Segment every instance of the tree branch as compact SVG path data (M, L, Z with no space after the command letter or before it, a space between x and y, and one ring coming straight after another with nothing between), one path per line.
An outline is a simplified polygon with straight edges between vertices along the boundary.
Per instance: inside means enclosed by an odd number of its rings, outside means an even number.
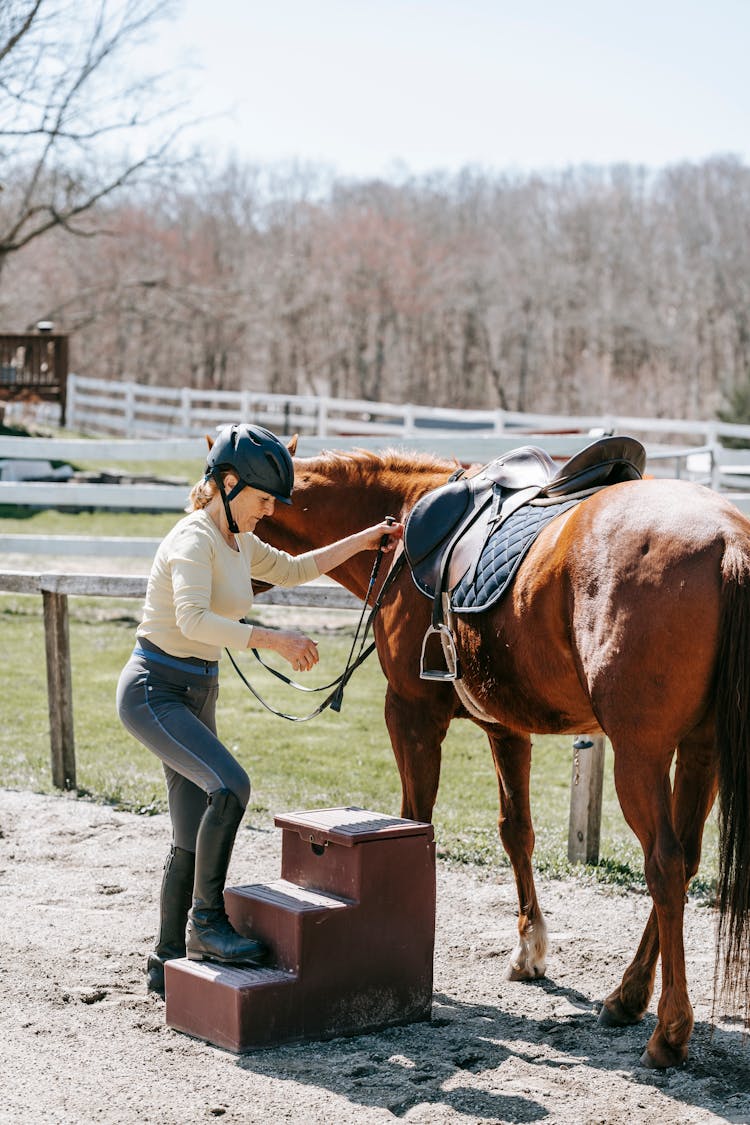
M10 55L27 34L30 30L40 10L43 0L35 0L30 10L16 32L11 34L4 44L0 48L0 65L6 56Z
M169 151L183 127L172 127L166 138L157 139L139 158L127 158L109 174L98 179L91 173L104 155L101 144L108 136L124 134L137 138L159 123L173 122L186 108L185 102L172 102L154 112L149 107L158 103L158 89L166 75L155 75L119 82L119 57L130 52L154 22L168 11L171 0L127 0L119 7L111 0L100 0L82 37L70 21L73 8L48 0L34 0L0 50L0 146L5 168L5 190L0 198L0 270L4 258L59 225L73 234L91 234L78 225L77 219L147 169L166 166ZM46 3L49 11L46 20L39 19Z

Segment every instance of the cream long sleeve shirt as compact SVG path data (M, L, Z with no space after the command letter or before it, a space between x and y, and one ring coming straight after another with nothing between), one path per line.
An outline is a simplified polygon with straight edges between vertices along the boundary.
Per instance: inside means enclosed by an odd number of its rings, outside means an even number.
M294 586L319 576L319 569L310 552L294 557L265 544L251 532L237 535L239 551L234 551L226 542L208 514L200 509L180 520L166 536L158 548L149 577L142 621L137 630L137 636L146 638L173 656L218 660L223 648L247 648L253 627L239 621L249 613L253 600L251 578L281 586Z

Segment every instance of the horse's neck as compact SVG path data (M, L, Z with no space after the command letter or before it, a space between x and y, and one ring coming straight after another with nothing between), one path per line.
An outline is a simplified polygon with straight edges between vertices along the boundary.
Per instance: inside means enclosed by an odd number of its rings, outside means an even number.
M371 482L338 480L333 477L301 480L292 507L283 510L279 505L273 518L261 522L258 531L260 537L277 547L295 554L325 546L383 520L388 514L402 520L418 497L445 479L439 470L435 473L398 477L380 475ZM334 579L357 596L364 597L368 587L375 557L373 551L363 551L330 573Z
M382 519L388 512L384 509L382 515L370 514L376 510L370 497L365 505L362 496L321 488L306 491L303 498L296 495L293 509L276 510L274 517L262 521L258 528L259 537L273 546L295 555L327 546ZM367 588L374 558L371 551L359 553L330 573L333 578L358 597L363 597Z
M358 510L357 504L354 500L346 515L352 514L354 518L349 518L344 522L340 520L335 521L326 519L326 511L321 507L316 518L314 505L311 506L312 517L308 536L302 538L303 549L309 550L327 546L360 530L376 522L376 518L367 519L365 511L361 511L361 519L357 520ZM374 555L369 551L355 553L346 563L329 572L330 576L355 595L363 599L368 586ZM340 502L339 507L349 508L348 502Z

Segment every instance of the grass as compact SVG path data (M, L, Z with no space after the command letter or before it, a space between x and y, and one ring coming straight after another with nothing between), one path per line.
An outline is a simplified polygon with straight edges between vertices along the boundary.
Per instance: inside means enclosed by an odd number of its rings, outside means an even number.
M327 712L307 724L288 723L265 712L248 693L227 662L222 670L219 722L220 734L250 774L254 786L246 822L269 829L275 813L294 809L354 804L392 813L399 812L400 784L383 717L384 679L374 656L357 672L347 688L342 713ZM157 759L124 731L114 711L116 679L132 648L138 605L130 600L69 598L79 796L144 815L167 809L161 767ZM0 625L10 674L5 676L0 713L0 768L5 787L53 793L49 762L49 727L41 598L6 594L0 596ZM611 748L606 759L602 815L601 860L596 867L571 866L566 855L572 752L571 737L537 737L532 760L531 801L536 833L535 868L545 876L585 878L624 888L645 887L640 848L622 817L613 786ZM489 875L510 868L497 835L497 784L485 736L470 722L454 722L444 744L440 787L434 818L439 853L450 863L465 864ZM161 537L181 513L69 512L0 506L0 532L100 536L125 535ZM331 624L321 635L318 612L299 610L293 619L322 641L319 680L305 679L306 684L327 682L342 670L351 641L350 614L331 614ZM241 657L242 667L269 701L281 709L304 713L315 706L320 696L301 696L277 684L249 655ZM692 886L695 892L710 895L716 874L716 824L713 816L707 827L704 863ZM179 476L191 484L201 473L202 463L117 465L124 471ZM272 624L287 610L258 609L257 618ZM86 461L79 468L99 467Z
M163 512L149 513L141 512L92 510L86 511L37 510L19 505L0 505L0 533L5 534L25 534L48 535L162 537L181 516L181 512Z
M327 712L308 723L288 723L263 711L243 686L226 660L222 668L219 725L221 735L251 776L254 786L246 822L260 828L271 828L274 813L298 809L352 804L398 814L401 789L383 717L384 680L374 657L357 672L347 688L341 714ZM69 598L78 782L80 796L146 815L167 809L160 763L125 732L114 711L116 678L131 652L138 605L131 600ZM0 599L0 622L9 671L3 686L0 732L0 769L5 787L51 793L44 640L40 598L5 594ZM570 737L536 737L532 765L531 798L537 836L535 867L549 877L580 877L626 888L644 888L641 851L623 820L613 788L611 750L606 761L600 864L591 868L572 867L567 860L567 831L572 754ZM439 853L450 863L466 864L491 876L509 865L497 837L497 786L485 736L470 722L456 722L444 744L441 783L434 818ZM342 669L351 641L351 615L338 613L324 630L319 629L319 612L298 610L294 619L321 641L321 669L316 682L325 683ZM306 714L321 697L302 696L275 682L248 654L240 657L242 667L268 701L283 709ZM716 833L713 817L707 829L706 856L693 890L709 895L715 876ZM257 612L258 619L273 623L285 611L268 608ZM90 514L96 529L87 534L106 534L98 514ZM140 535L149 518L138 516Z

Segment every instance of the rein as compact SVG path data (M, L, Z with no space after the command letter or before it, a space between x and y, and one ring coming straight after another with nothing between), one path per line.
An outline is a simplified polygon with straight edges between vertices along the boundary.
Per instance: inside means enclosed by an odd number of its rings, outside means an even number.
M327 684L316 687L310 687L298 683L283 673L269 666L261 657L255 648L250 650L263 667L278 679L300 691L312 693L333 689L323 702L309 714L302 716L293 716L275 708L263 699L246 677L229 650L225 649L233 667L244 684L263 707L276 716L294 722L305 722L317 716L329 707L337 713L341 710L344 688L354 672L374 651L376 643L373 639L365 650L365 642L374 619L382 605L385 595L402 569L405 559L403 552L396 557L376 599L373 604L361 635L360 634L368 607L369 600L382 562L384 542L381 542L373 566L363 606L343 672L334 680ZM359 641L359 652L354 656Z

